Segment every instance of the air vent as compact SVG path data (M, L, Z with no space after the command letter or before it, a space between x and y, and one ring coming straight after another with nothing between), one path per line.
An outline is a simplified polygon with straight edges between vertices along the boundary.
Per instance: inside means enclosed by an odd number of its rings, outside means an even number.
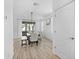
M33 4L34 6L38 6L40 4L35 2Z

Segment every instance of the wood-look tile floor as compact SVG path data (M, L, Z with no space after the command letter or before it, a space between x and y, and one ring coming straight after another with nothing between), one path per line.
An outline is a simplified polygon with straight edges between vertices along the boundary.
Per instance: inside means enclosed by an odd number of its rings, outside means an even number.
M26 46L22 47L20 43L21 43L20 40L21 39L15 39L14 42L14 54L13 59L59 59L59 58L55 56L52 52L52 42L46 39L42 39L42 40L38 46L35 45L31 46Z

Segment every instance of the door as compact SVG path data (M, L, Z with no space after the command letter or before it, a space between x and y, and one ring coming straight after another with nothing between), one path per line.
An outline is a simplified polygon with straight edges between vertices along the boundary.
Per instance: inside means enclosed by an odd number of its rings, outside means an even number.
M54 37L55 41L53 42L55 42L55 46L56 46L54 49L56 54L62 59L75 59L75 21L74 16L75 18L74 11L74 2L71 3L63 8L59 9L61 10L56 11L56 16L54 18L54 28L53 26L54 30Z

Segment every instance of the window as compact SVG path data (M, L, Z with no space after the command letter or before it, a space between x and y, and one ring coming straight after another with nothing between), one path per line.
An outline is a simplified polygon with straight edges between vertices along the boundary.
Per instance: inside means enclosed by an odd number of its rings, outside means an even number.
M33 31L33 24L30 24L30 31Z
M25 31L25 24L22 24L22 31Z
M30 30L29 25L28 23L26 27L27 29L28 32Z
M33 22L22 22L22 31L34 31L35 22L31 23Z

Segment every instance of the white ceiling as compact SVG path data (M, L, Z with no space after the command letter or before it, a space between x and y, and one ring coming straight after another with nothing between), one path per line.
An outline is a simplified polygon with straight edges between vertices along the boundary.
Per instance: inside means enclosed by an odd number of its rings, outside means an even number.
M15 0L13 1L14 3L13 2L14 10L14 15L19 16L24 16L25 17L27 15L30 15L31 10L32 11L37 14L44 15L52 13L52 7L53 9L52 4L53 3L52 0ZM35 6L32 4L35 3L34 2L39 4ZM28 17L29 16L27 16L27 17Z

